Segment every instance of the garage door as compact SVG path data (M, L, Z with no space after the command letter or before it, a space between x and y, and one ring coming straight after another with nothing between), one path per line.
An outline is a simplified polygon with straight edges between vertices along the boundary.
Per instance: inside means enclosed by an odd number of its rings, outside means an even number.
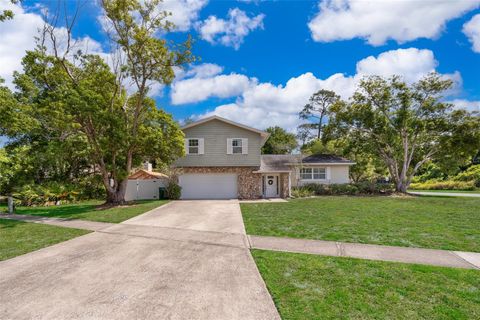
M181 199L233 199L237 198L237 176L234 174L184 174L179 177L179 183L182 188L182 195Z

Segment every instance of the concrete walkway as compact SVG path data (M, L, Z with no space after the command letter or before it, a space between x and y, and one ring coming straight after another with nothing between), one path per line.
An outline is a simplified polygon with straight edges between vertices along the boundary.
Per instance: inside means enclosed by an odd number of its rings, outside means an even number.
M95 232L4 261L0 262L0 319L219 319L274 320L280 318L250 253L238 202L217 201L213 202L194 201L190 202L174 202L121 224L107 225L100 224ZM71 221L32 218L32 222L52 224L66 223ZM203 213L207 223L200 221ZM212 206L217 208L214 213L209 210ZM187 217L194 219L188 224Z
M429 265L473 269L480 269L480 253L416 248L400 247L354 243L349 243L330 241L300 239L273 237L254 236L248 235L251 248L258 249L288 252L313 254L330 256L360 258L363 259L422 264Z
M184 201L172 202L119 224L64 219L22 215L4 215L0 217L10 219L97 231L104 233L156 239L224 246L300 253L315 254L328 256L349 257L364 259L463 268L480 269L480 253L419 248L400 247L390 246L317 240L246 235L240 210L237 202L230 200L224 201ZM202 215L206 217L202 222Z
M410 191L407 193L418 195L436 196L455 197L480 197L480 193L463 193L457 192L459 193L453 192L436 192L418 191Z
M27 215L20 215L16 214L10 215L5 215L1 214L0 217L2 219L8 219L35 223L46 224L64 227L71 228L81 229L93 231L98 231L115 225L117 224L111 223L99 222L82 220L70 219L54 218L50 217Z

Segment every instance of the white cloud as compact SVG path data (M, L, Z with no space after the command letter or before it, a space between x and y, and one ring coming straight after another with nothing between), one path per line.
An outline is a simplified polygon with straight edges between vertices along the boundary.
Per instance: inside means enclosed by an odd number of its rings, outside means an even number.
M410 48L408 49L401 49L384 52L377 57L371 56L362 60L357 63L357 73L364 75L371 75L390 76L394 74L400 74L404 75L406 81L412 82L418 80L427 73L434 71L438 64L434 57L433 51L427 50L420 50L416 48Z
M7 9L14 11L14 19L2 22L0 30L0 77L5 79L6 85L13 89L13 72L22 70L21 60L25 55L27 50L33 50L36 44L34 38L43 27L45 22L40 15L26 10L20 5L15 5L7 0L0 0L0 11ZM74 46L72 49L72 53L78 50L85 52L98 54L107 60L108 56L103 51L100 43L87 36L82 38L74 39ZM60 44L60 52L65 50L66 28L59 28L55 31Z
M371 56L361 60L357 63L355 75L349 76L340 73L334 74L325 79L321 79L308 72L292 78L284 85L277 85L270 83L258 83L247 87L234 103L219 106L208 112L194 117L201 118L215 114L236 121L259 128L264 128L274 125L279 125L293 132L302 121L298 118L298 113L307 102L310 96L319 89L333 90L343 98L348 99L353 94L360 79L366 75L379 74L387 77L395 74L400 75L408 82L417 81L423 76L435 70L438 63L430 50L420 50L415 48L387 51L375 57ZM454 79L457 83L461 83L461 76L456 72L451 75L444 75Z
M480 101L472 101L461 99L456 99L449 102L453 104L454 104L456 108L460 109L464 109L468 111L480 113Z
M169 12L172 14L168 19L171 22L175 24L176 30L181 31L186 31L190 29L195 21L197 21L199 15L199 11L208 3L208 0L166 0L160 4L161 11L162 10Z
M387 0L377 1L337 0L324 0L319 2L319 12L308 24L314 40L321 42L330 42L338 40L348 40L356 38L362 38L372 45L380 45L391 39L401 43L421 38L433 39L438 37L444 29L447 21L459 17L465 13L479 6L480 0L462 0L414 1Z
M223 71L223 67L220 66L216 64L208 63L204 63L202 64L193 66L186 74L188 76L193 76L199 78L206 78L214 76L219 74Z
M246 13L238 8L229 9L227 20L211 15L204 21L197 24L197 29L203 39L213 44L218 43L238 49L243 42L244 38L252 31L258 28L263 29L263 20L265 16L263 13L253 17L248 17Z
M11 86L13 71L21 70L21 60L24 55L26 50L31 50L35 47L34 36L37 35L37 30L43 26L44 22L40 16L32 13L28 13L23 10L21 6L11 4L8 0L0 0L0 12L6 9L12 10L15 15L14 19L2 22L0 25L0 77L5 79L7 85Z
M463 28L463 32L468 38L472 44L472 50L475 52L480 53L480 14L478 14L474 16L471 20L464 24Z
M255 79L250 79L244 75L232 73L228 75L218 75L207 78L191 78L175 82L172 86L171 97L172 104L176 105L180 104L193 103L205 100L212 97L226 98L240 95L244 91L255 82Z

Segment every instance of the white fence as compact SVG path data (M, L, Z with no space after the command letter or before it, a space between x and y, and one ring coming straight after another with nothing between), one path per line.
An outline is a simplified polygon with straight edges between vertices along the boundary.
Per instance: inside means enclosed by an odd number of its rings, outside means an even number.
M152 179L150 180L128 180L128 182L125 197L126 201L138 200L159 199L159 187L166 187L166 179Z

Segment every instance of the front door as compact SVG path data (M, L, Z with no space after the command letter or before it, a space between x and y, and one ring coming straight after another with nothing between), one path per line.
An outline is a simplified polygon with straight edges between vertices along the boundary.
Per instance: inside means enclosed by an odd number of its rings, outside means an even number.
M279 195L279 176L277 175L267 175L265 181L265 197L267 198L278 197Z

